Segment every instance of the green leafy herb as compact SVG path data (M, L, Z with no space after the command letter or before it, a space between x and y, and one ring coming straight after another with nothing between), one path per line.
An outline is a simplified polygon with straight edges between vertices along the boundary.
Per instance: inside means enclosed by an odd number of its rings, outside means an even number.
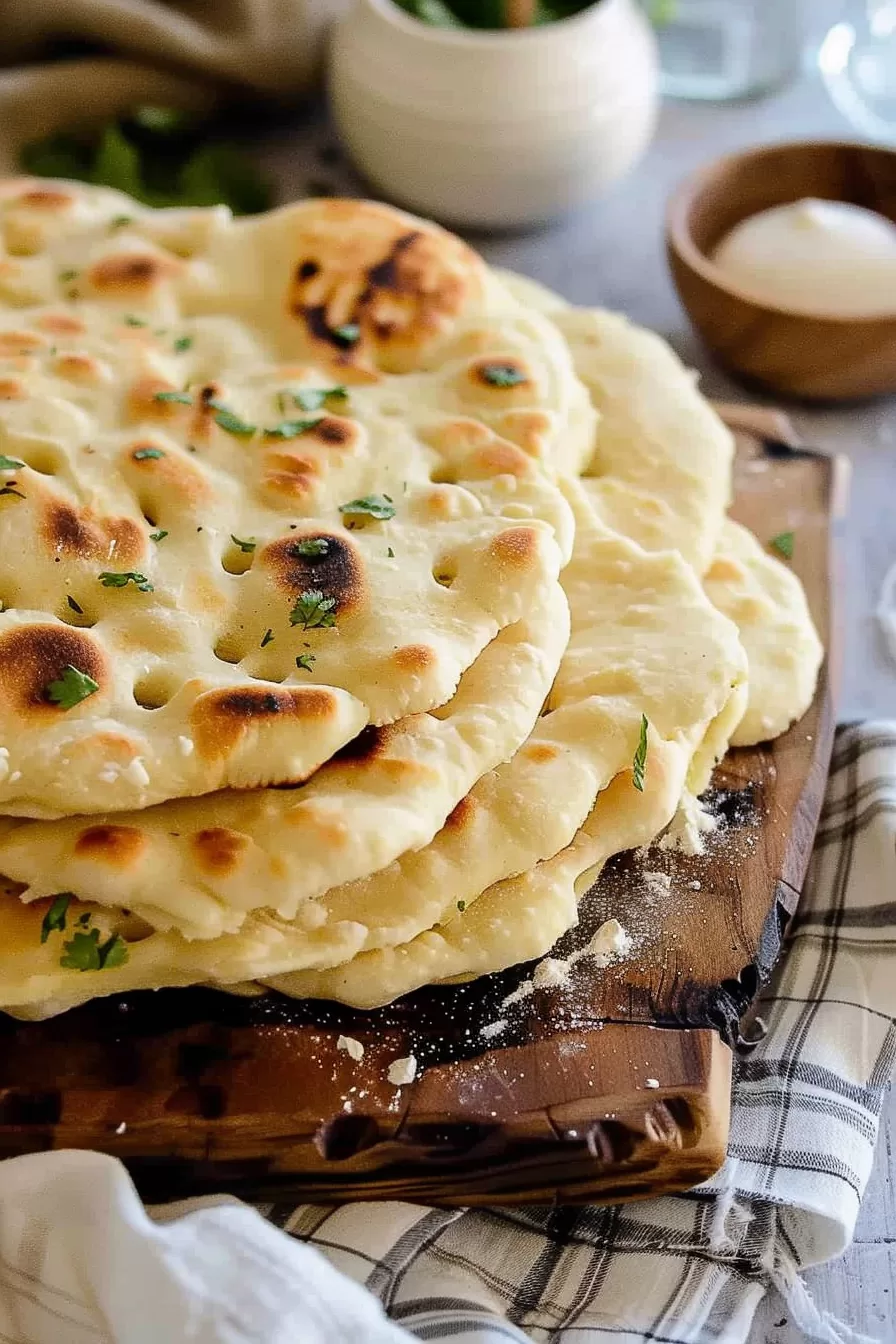
M193 346L193 338L189 336L183 336L178 338L174 341L173 348L176 353L182 353L187 351Z
M17 483L14 479L5 484L0 490L0 496L14 496L24 500L26 497L21 491L16 488Z
M479 372L484 381L497 388L511 388L527 381L526 374L513 364L494 363L481 366Z
M648 747L648 735L649 723L646 715L642 715L641 720L639 744L633 758L633 785L639 792L643 792L644 788Z
M98 577L104 587L115 588L123 588L132 582L140 592L150 592L154 591L153 585L143 574L133 571L127 572L101 572Z
M121 215L113 218L110 222L110 228L115 230L129 226L134 222L131 216Z
M25 462L6 456L0 455L0 471L9 471L24 468Z
M76 279L79 273L76 269L64 269L59 272L59 280L63 283L68 283Z
M150 539L156 543L160 542L170 534L167 530L161 529L150 534Z
M105 943L100 943L100 931L94 927L87 932L76 931L70 940L63 944L64 952L59 964L64 968L83 972L117 968L127 963L128 957L127 945L118 933L114 934Z
M67 595L67 603L70 608L79 615L83 615L83 609L71 595Z
M325 597L320 590L305 590L300 594L290 615L290 622L292 626L300 625L305 630L313 628L330 628L335 626L336 620L334 609L337 601L331 597Z
M153 394L153 399L160 402L167 403L175 403L189 406L193 404L193 399L189 394L177 391L159 391Z
M273 641L274 637L272 630L269 627L266 631L261 641L260 646L263 650L269 643Z
M216 410L215 421L225 431L239 437L251 437L256 433L257 427L244 421L231 410L211 398L207 404Z
M54 896L52 903L42 922L40 940L41 944L45 944L48 940L51 933L57 931L64 931L66 927L67 912L71 902L74 898L72 893L65 892Z
M333 334L341 344L348 346L354 345L360 339L361 333L360 325L356 323L346 323L334 329Z
M130 327L141 328L148 326L148 322L133 315L126 315L123 320L126 325Z
M94 183L113 187L139 199L143 196L143 185L141 180L140 157L136 148L125 136L117 123L106 124L102 132L91 172L91 178Z
M143 448L134 451L132 455L133 459L137 461L150 460L163 458L165 454L162 450L155 448Z
M50 682L45 692L50 702L58 705L64 710L69 710L99 690L99 684L86 674L69 663L64 669L60 678Z
M394 549L390 546L387 550L387 558L394 558L395 554Z
M769 545L783 557L789 560L793 558L794 550L794 533L791 531L778 534L770 540Z
M311 671L316 660L315 655L308 653L300 654L296 659L296 665L298 669Z
M321 409L328 398L339 399L346 399L348 395L347 388L343 385L336 385L328 388L305 388L294 391L289 394L301 410L311 412Z
M254 539L242 540L231 533L231 539L236 546L244 553L252 553L256 548L257 543Z
M466 906L466 902L463 900L458 900L456 903L457 910L461 913L465 912Z
M294 550L297 555L306 558L313 558L322 556L327 554L329 550L329 542L324 538L304 538L296 543Z
M396 510L390 497L386 495L372 494L351 501L346 504L340 506L340 512L344 515L354 516L365 515L381 521L390 519L395 516Z
M319 423L319 419L302 419L300 420L285 420L273 427L264 429L264 433L266 437L285 439L294 438L312 429Z

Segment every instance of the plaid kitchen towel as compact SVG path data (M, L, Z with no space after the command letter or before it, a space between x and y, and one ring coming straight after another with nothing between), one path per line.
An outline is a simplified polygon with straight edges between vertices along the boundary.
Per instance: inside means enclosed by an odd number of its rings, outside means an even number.
M843 1252L851 1238L872 1161L881 1105L896 1049L896 723L870 723L841 730L807 887L789 949L760 1010L769 1032L738 1064L728 1161L714 1181L689 1194L620 1207L436 1210L405 1204L263 1207L267 1220L232 1199L194 1200L145 1213L121 1165L97 1154L66 1152L0 1163L0 1342L39 1344L412 1344L413 1339L474 1344L642 1344L743 1344L762 1294L777 1285L807 1337L832 1344L854 1344L864 1337L816 1310L798 1275L801 1269Z

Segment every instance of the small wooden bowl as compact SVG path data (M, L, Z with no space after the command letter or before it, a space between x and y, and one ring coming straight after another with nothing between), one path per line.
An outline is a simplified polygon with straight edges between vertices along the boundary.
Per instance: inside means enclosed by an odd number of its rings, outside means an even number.
M690 177L673 195L667 212L667 246L670 265L680 298L696 328L723 366L778 393L809 399L847 400L896 391L896 297L892 315L871 317L803 316L755 299L728 280L709 258L716 245L738 222L765 209L809 197L846 201L875 210L896 222L896 152L883 148L831 142L804 142L765 146L724 157Z

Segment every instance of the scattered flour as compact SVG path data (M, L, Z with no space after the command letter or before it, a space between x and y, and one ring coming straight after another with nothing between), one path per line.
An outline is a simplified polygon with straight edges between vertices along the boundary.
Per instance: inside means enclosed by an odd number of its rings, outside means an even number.
M671 889L671 876L667 873L655 870L642 871L641 880L646 904L652 906L669 897Z
M479 1034L483 1039L490 1040L502 1033L508 1025L507 1020L502 1018L493 1022L489 1023L482 1027Z
M547 957L537 964L531 978L524 981L502 1001L501 1008L507 1008L527 997L536 989L568 985L570 969L579 961L588 956L593 958L597 967L602 969L617 961L624 959L633 949L633 940L617 919L611 918L602 924L586 946L575 951L566 959Z
M571 962L547 956L536 967L532 977L533 987L537 989L558 986L568 983L569 973Z
M337 1049L346 1051L352 1059L357 1062L361 1060L365 1052L365 1047L358 1039L343 1035L340 1035L337 1040Z
M413 1082L417 1073L417 1061L413 1054L406 1057L399 1058L393 1061L389 1066L387 1074L388 1081L395 1086L402 1086Z
M704 836L711 834L719 827L718 819L708 812L699 799L686 790L674 818L659 843L660 850L671 850L693 856L705 853Z

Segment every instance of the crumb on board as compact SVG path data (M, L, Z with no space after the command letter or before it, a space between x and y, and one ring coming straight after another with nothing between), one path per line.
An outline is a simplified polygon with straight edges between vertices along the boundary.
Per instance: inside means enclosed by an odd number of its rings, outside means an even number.
M344 1051L356 1062L361 1060L364 1054L365 1048L361 1042L355 1038L343 1035L340 1035L337 1040L337 1049Z
M411 1055L394 1060L389 1066L387 1074L388 1081L395 1086L402 1086L413 1082L417 1074L417 1060L412 1053Z

